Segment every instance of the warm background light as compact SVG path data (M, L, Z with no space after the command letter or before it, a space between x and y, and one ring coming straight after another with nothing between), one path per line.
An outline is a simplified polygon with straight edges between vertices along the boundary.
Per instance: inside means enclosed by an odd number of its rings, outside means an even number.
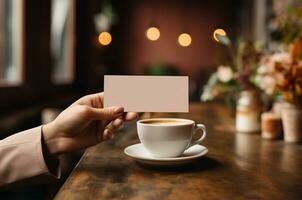
M225 30L221 29L216 29L213 33L213 39L218 42L219 42L219 40L217 36L226 36L226 34Z
M112 37L110 33L108 32L101 32L98 37L98 40L101 45L106 46L110 44L112 40Z
M178 42L181 46L186 47L190 45L191 45L192 40L191 36L187 33L183 33L181 34L180 34L178 38Z
M146 37L150 40L154 41L158 40L160 36L160 32L158 28L154 27L151 27L147 29L146 33Z

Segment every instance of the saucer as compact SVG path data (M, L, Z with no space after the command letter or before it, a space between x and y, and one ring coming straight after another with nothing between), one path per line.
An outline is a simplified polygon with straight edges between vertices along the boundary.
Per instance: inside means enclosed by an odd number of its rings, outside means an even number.
M165 166L178 165L182 165L188 163L205 155L208 151L208 149L204 146L197 144L191 147L185 151L184 152L181 156L173 158L156 158L151 156L151 155L144 147L141 143L139 143L127 147L124 149L124 153L128 156L136 161L137 161L144 164L154 165Z

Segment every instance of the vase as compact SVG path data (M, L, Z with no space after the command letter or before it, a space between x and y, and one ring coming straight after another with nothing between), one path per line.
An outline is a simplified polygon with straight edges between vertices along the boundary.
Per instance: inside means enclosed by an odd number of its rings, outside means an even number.
M236 131L238 132L251 133L260 132L261 128L261 121L262 103L260 97L260 96L256 91L250 90L247 90L240 92L239 99L238 97L236 108Z
M272 110L273 112L281 117L282 108L283 109L291 106L291 104L287 102L283 101L277 101L273 103Z
M284 141L287 142L293 143L297 143L302 141L302 109L295 107L297 106L291 105L293 106L288 106L282 109L281 114L283 127L284 135Z

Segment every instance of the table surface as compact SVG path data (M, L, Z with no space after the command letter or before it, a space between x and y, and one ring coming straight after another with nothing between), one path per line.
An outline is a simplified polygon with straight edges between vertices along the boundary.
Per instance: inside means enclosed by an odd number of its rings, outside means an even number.
M141 165L124 155L123 149L132 144L138 143L135 123L126 126L112 141L99 144L87 150L70 176L56 195L55 199L145 199L153 200L164 199L188 199L192 200L199 199L302 199L302 145L294 144L286 144L282 140L274 141L263 140L259 134L251 134L235 133L234 128L234 118L229 110L222 105L194 103L190 105L190 112L183 114L151 114L157 117L165 116L187 118L206 124L208 131L208 137L203 143L210 150L207 155L186 166L169 168L146 167Z

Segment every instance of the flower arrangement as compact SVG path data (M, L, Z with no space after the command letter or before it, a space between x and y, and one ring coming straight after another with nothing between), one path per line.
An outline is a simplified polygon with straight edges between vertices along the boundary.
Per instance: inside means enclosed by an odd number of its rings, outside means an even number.
M264 109L268 109L272 100L276 97L280 97L288 103L282 101L274 104L273 109L262 116L275 116L280 126L282 122L284 140L287 142L302 142L302 129L301 125L302 121L302 19L302 0L297 1L292 1L293 3L286 12L276 16L277 30L271 38L278 40L280 44L271 42L268 44L269 52L263 50L259 44L251 42L246 42L240 41L233 45L227 36L218 36L219 42L224 48L224 57L228 58L227 61L220 62L216 71L212 73L206 85L200 98L203 101L208 101L217 98L222 98L229 101L230 96L234 101L238 93L240 92L236 107L236 130L240 132L251 132L260 129L260 116ZM272 99L262 98L268 96ZM268 123L264 121L263 124Z
M219 43L224 49L223 55L229 59L220 62L217 69L210 77L207 83L203 88L203 91L200 97L201 101L208 101L217 98L225 98L244 90L251 90L264 91L264 93L273 98L278 96L282 96L288 102L298 106L302 107L302 32L302 1L293 1L291 5L285 10L275 16L276 31L272 37L282 43L281 48L276 48L274 53L267 53L259 43L240 41L233 45L231 41L227 36L218 35Z
M268 94L274 96L282 96L284 100L297 106L302 107L302 51L302 0L294 0L289 4L288 4L286 9L275 10L275 16L273 22L275 29L271 36L276 41L280 41L281 52L279 48L274 48L280 52L264 55L260 62L260 66L258 69L255 82L258 86ZM280 1L281 4L286 3Z
M281 94L285 100L297 106L302 107L302 35L297 38L294 41L290 46L288 52L275 53L273 54L264 56L258 69L257 74L255 79L260 88L264 90L267 94L272 95L276 95Z
M220 65L214 73L212 73L207 83L203 88L203 92L200 97L201 101L207 101L212 100L216 98L223 97L234 97L235 94L242 90L258 89L258 85L255 83L254 79L257 71L258 63L261 57L262 48L260 44L257 43L240 41L235 45L231 43L230 39L226 36L218 36L220 43L224 48L224 53L228 55L227 61L221 61L225 65Z

